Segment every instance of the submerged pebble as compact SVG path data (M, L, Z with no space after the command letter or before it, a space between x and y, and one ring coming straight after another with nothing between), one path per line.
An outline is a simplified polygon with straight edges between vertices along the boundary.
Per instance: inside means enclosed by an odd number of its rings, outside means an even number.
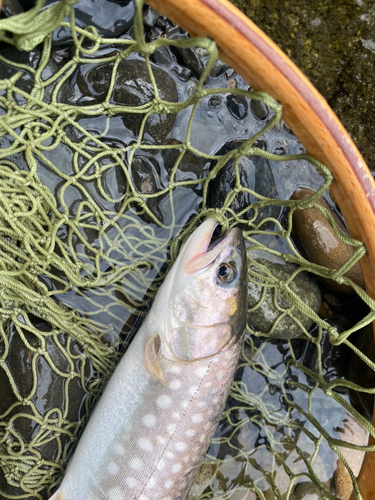
M248 324L252 326L257 332L264 334L268 334L275 322L284 310L288 310L292 306L285 296L281 287L276 293L276 298L277 308L275 304L275 288L271 286L267 288L263 297L264 287L260 284L256 284L249 280L248 285L248 304L249 308L255 308L249 313L248 320ZM294 308L287 313L288 314L279 320L275 328L270 335L271 338L288 339L304 336L304 332L296 322L293 317L300 322L307 331L313 326L313 320L303 314ZM311 280L306 272L300 272L289 284L290 289L309 307L316 313L320 310L321 296L318 285ZM254 260L266 268L268 272L280 282L288 280L292 274L298 269L297 265L290 263L280 263L272 262L263 258L255 258ZM266 275L266 272L259 267L249 263L249 268L261 274ZM261 281L258 277L256 280Z
M241 185L254 191L258 194L265 197L274 199L279 197L274 175L269 161L263 157L259 156L243 156L238 163L238 168ZM208 195L208 206L215 208L220 208L228 195L236 186L235 160L232 158L224 165L210 184ZM269 205L264 207L260 207L256 216L253 209L249 209L242 217L251 220L254 225L261 224L261 228L264 229L274 226L271 221L262 223L263 219L271 217L277 219L280 212L280 207ZM245 191L240 190L233 199L229 206L233 210L238 213L254 202L259 201L257 197ZM217 154L222 155L230 151L240 148L244 141L237 141L228 142ZM259 141L254 145L261 149L266 149L266 143L263 141ZM216 161L212 165L211 169L216 165Z
M126 106L138 106L147 104L154 99L154 90L145 63L141 59L129 57L118 64L113 91L109 99L110 104ZM90 105L102 103L106 98L113 71L113 63L95 64L88 63L79 65L71 78L70 82L74 103L82 105ZM145 125L144 134L157 142L163 142L172 128L175 120L175 114L164 113L150 115ZM161 68L152 65L153 72L159 91L159 96L161 100L172 102L178 101L178 97L176 84L170 75ZM144 115L135 113L124 113L123 118L124 125L136 135L138 135ZM102 56L116 55L116 51L109 49L103 52Z
M357 355L353 351L351 358L349 367L348 378L350 381L364 388L375 388L375 374L371 367L366 363ZM350 401L354 408L368 420L372 422L374 399L374 395L350 389L349 391ZM374 340L373 335L372 326L371 324L360 330L355 346L371 361L375 363L374 344Z
M307 209L297 209L293 214L293 230L296 242L301 250L311 262L333 269L340 269L352 256L357 248L343 243L336 235L328 220L324 217L318 209L314 208ZM365 288L365 284L361 269L358 261L344 276L350 279L363 288ZM330 208L327 202L321 197L316 203L330 211L339 232L346 236L350 236L348 232L339 218ZM353 293L352 287L338 283L333 280L326 278L322 278L323 283L337 293ZM313 191L309 189L305 188L294 193L291 198L293 200L304 200L313 195Z
M319 373L321 367L323 379L328 383L340 379L345 380L347 377L351 351L349 347L344 344L336 346L331 344L328 332L323 330L321 339L319 343L320 349L320 353L318 352L317 345L307 340L304 352L302 355L300 362L315 373ZM346 318L340 318L329 319L326 321L340 333L353 326ZM346 387L338 385L333 388L336 392L346 394L347 390ZM316 381L311 377L307 376L308 380L314 385ZM317 335L318 329L316 328L311 334Z
M247 101L245 97L240 95L229 94L227 97L226 102L229 111L234 118L238 120L243 120L247 116L248 112L248 106Z
M91 0L80 0L74 6L74 10L75 22L78 27L84 29L92 25L100 36L106 38L117 38L125 33L132 25L135 13L135 6L133 0L121 0L121 2L113 1ZM54 46L73 45L73 40L70 28L61 27L53 31L52 39ZM46 4L46 8L57 3L60 0L47 0ZM67 17L64 21L68 21Z

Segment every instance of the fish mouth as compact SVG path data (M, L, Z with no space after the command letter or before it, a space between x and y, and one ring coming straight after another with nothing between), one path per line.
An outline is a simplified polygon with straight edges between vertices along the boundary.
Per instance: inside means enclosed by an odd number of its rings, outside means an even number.
M207 219L201 226L200 225L191 236L187 243L188 243L189 257L184 267L184 273L191 274L200 270L207 266L214 261L224 248L230 244L236 245L237 236L240 231L238 228L233 228L227 233L221 236L218 230L219 224L214 218Z

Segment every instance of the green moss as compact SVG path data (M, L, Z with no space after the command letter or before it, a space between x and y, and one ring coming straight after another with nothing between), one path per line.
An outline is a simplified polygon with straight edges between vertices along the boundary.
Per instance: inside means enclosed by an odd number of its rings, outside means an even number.
M371 0L311 0L305 3L298 0L270 0L266 2L259 0L231 0L234 4L256 23L297 65L307 76L327 100L352 137L371 169L375 170L375 148L373 119L375 112L374 74L375 62L375 2Z

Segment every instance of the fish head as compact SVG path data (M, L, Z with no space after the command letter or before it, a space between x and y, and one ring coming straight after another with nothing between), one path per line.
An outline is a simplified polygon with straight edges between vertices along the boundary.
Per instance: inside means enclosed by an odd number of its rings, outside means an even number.
M200 225L185 243L164 284L164 293L168 298L159 310L164 316L164 328L160 335L162 353L169 358L190 361L215 355L229 343L240 338L245 328L247 311L247 277L246 250L241 230L235 227L215 241L211 241L215 229L218 224L215 219L208 219Z

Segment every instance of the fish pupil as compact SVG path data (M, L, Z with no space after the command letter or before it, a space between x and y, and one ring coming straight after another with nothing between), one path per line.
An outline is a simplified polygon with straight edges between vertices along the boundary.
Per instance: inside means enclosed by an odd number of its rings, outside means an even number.
M229 263L222 263L219 268L218 273L218 277L222 282L226 283L232 281L233 281L235 273L233 268L231 264Z

